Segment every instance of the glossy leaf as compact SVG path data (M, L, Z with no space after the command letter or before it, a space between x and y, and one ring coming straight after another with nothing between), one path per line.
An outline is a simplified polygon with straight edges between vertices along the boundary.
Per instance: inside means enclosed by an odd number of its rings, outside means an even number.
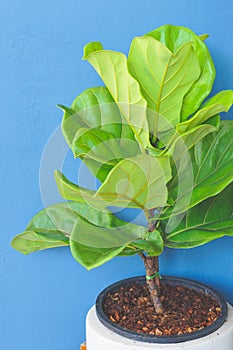
M76 222L79 217L81 217L92 224L98 226L107 227L105 228L119 227L127 225L131 225L134 230L136 226L122 220L114 215L111 211L106 208L100 210L96 208L91 207L88 203L74 202L69 202L61 203L53 205L41 211L36 215L34 217L27 226L27 230L33 230L37 231L38 229L45 228L48 230L57 230L64 233L68 236L70 236Z
M167 156L157 158L146 154L144 154L137 157L125 159L115 166L108 176L106 180L102 185L97 192L91 190L85 189L70 182L64 175L57 171L55 173L55 177L59 191L62 197L68 200L72 200L83 203L87 203L96 208L104 208L107 206L115 206L148 209L156 207L161 207L166 204L167 196L167 189L166 184L169 180L171 176L171 170L169 160Z
M142 240L139 240L132 242L132 245L146 252L150 256L158 256L162 254L164 247L164 242L159 231L156 230L152 232L147 232L144 236Z
M73 102L71 108L77 113L77 117L81 118L85 123L84 127L91 129L98 128L107 132L111 132L114 136L116 138L135 140L134 135L130 127L122 116L118 107L107 88L103 86L99 86L101 87L90 88L82 92ZM64 127L68 128L67 119ZM74 135L79 129L74 129Z
M15 237L12 242L12 246L17 250L25 254L45 249L69 245L69 238L68 238L71 233L74 224L77 219L77 213L73 211L72 204L68 205L67 203L60 203L49 207L43 210L33 217L27 226L25 232Z
M203 41L204 41L209 38L209 34L203 34L198 36L200 40L201 39Z
M100 180L100 182L104 182L107 176L111 170L112 170L113 166L109 164L103 164L98 162L94 159L89 158L86 156L84 157L80 157L81 159L94 176Z
M220 118L218 115L206 121L206 124L199 125L191 129L186 131L180 135L178 134L174 141L168 146L169 150L169 151L172 155L172 157L176 159L179 158L200 141L206 136L213 132L215 132L219 127L220 122Z
M143 249L140 249L133 246L126 246L119 254L118 252L118 256L132 256L137 254L143 252Z
M112 206L133 207L144 209L149 209L159 207L163 207L167 202L167 189L166 184L171 177L171 171L169 159L167 156L163 157L155 157L147 154L143 154L137 157L125 159L120 162L109 174L105 182L102 184L97 193L105 202Z
M144 149L149 142L149 136L146 115L146 102L140 92L140 88L138 83L128 72L126 57L121 53L108 50L96 50L96 44L90 43L84 48L84 59L88 61L95 69L102 79L120 110L126 121L131 128L134 134L136 139L139 143L141 148Z
M155 118L150 118L149 123L151 132L157 132L157 127L160 132L171 128L180 122L180 116L184 97L187 93L193 84L198 79L200 72L199 63L193 48L192 43L187 43L182 46L174 53L173 53L159 41L147 36L135 38L132 42L128 59L129 68L131 73L140 84L143 94L147 101L150 109L155 110L158 115L158 120Z
M221 112L228 112L233 103L233 91L231 90L225 90L227 91L222 91L210 99L205 103L204 107L199 110L193 117L186 121L177 125L176 128L179 133L182 133L188 130L190 130L199 125L202 124L212 117L216 115Z
M33 217L27 226L26 231L36 231L41 229L52 230L56 230L63 233L64 235L68 235L71 233L74 224L77 219L78 215L77 210L76 212L75 208L78 204L70 202L71 203L59 203L51 206L41 211Z
M225 235L229 235L233 236L233 185L231 184L226 189L216 196L210 198L188 210L187 214L176 228L170 232L170 225L166 226L166 223L162 222L163 231L167 232L166 237L166 245L168 246L180 248L190 248L204 244L210 241L221 237Z
M101 214L100 221L101 222L103 217L106 217L107 225L105 221L103 222L106 227L95 226L89 222L85 221L81 219L77 220L71 235L70 244L71 250L73 257L87 269L91 269L101 265L107 261L120 254L126 247L128 243L145 235L147 228L129 223L127 223L119 219L112 214Z
M60 105L58 105L64 112L62 127L63 134L69 146L71 147L76 133L80 128L89 128L87 129L99 128L104 131L113 133L116 138L121 137L122 131L122 118L118 108L106 87L94 87L86 90L76 97L70 108ZM133 140L133 136L131 133L131 137Z
M55 247L69 245L69 238L74 229L80 221L80 217L94 227L98 226L104 229L110 229L115 232L124 232L123 239L128 240L130 233L133 239L135 239L142 236L146 231L144 227L126 222L118 218L107 209L98 210L85 203L71 202L66 203L60 203L47 208L35 215L28 225L25 232L15 237L12 244L14 248L26 254L35 251Z
M180 185L178 176L174 176L169 185L170 193L176 200L176 209L172 208L168 208L162 215L161 218L169 217L169 216L183 212L196 205L202 201L219 193L233 181L233 170L232 166L233 156L233 141L232 137L233 131L233 121L221 121L219 130L207 136L198 143L196 145L190 152L190 156L193 178L193 182L185 173L189 171L190 173L190 163L187 163L187 167L182 169L183 177L183 186L187 189L177 198L178 189ZM179 164L179 162L177 172L180 173ZM187 198L191 198L188 201L188 206L187 203ZM185 156L182 154L181 159Z
M91 129L81 128L76 134L72 144L72 148L74 153L76 157L82 157L86 159L93 159L100 163L111 165L113 168L121 159L134 156L141 153L138 143L132 140L127 139L115 138L111 132L107 132L103 130L97 129Z
M19 251L24 254L28 254L34 252L45 249L59 247L64 246L68 246L69 244L69 239L66 237L61 233L60 234L56 231L51 230L49 231L44 231L44 234L39 234L33 231L26 231L14 237L14 238L11 243L11 246L15 249Z
M104 209L106 206L103 200L96 196L96 192L92 190L86 189L75 184L71 182L59 171L55 171L54 175L60 195L65 199L75 201L80 203L84 203L91 206L95 208Z
M127 256L136 254L143 250L138 248L137 249L137 244L142 246L152 255L160 255L163 249L163 241L159 233L160 232L146 233L147 228L130 224L123 228L117 229L106 229L98 227L94 227L88 223L80 220L76 225L72 234L70 245L72 254L76 260L89 270L100 265L118 255ZM142 236L145 240L141 240ZM133 239L137 238L137 240Z
M120 200L116 200L117 194L112 191L106 192L104 196L102 195L100 196L98 192L83 188L71 182L59 171L55 171L55 178L60 195L65 199L79 202L80 203L85 203L91 207L101 210L105 209L108 206L122 206L126 205L132 208L139 207L134 203L127 200L124 201ZM104 198L105 195L105 200Z
M207 47L203 41L207 37L200 38L192 31L188 28L180 26L166 25L158 28L147 34L146 35L154 38L164 44L170 50L175 53L181 46L188 42L192 42L193 47L198 58L201 73L197 81L193 85L186 95L183 103L181 120L184 121L197 110L208 95L211 91L215 77L215 70L213 62L210 54Z
M96 87L84 91L75 99L70 108L60 105L59 106L64 112L62 124L62 132L69 146L77 157L77 150L75 147L78 135L81 129L92 131L93 129L97 130L98 129L103 132L110 133L115 138L119 140L122 148L127 149L129 140L131 140L131 145L129 155L135 156L137 153L133 153L135 149L138 149L138 145L135 140L134 135L130 127L125 122L124 118L122 119L119 109L106 87ZM100 179L102 183L112 168L112 166L108 164L104 164L96 160L86 156L86 155L83 151L81 158L93 175Z
M87 246L80 244L75 241L71 240L70 243L71 252L74 259L88 270L98 267L117 256L119 254L123 251L125 247L124 246L120 247L110 248L96 248Z
M145 227L128 223L122 226L108 228L94 225L89 222L82 220L80 217L76 222L72 231L71 235L71 239L76 242L86 246L97 248L110 248L122 246L132 242L137 239L142 238L145 234L147 230Z

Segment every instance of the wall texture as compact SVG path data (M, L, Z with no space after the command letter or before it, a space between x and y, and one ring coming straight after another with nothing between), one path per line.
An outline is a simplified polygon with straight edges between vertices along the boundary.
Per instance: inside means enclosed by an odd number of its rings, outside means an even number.
M77 350L79 344L84 338L84 320L85 314L94 301L98 292L110 283L122 278L143 273L143 266L137 257L116 259L93 271L87 272L72 259L68 249L50 250L25 257L10 248L10 241L14 234L21 232L31 217L43 207L39 184L39 169L42 152L50 136L60 123L62 114L55 106L57 102L69 105L74 97L86 88L100 84L98 77L89 65L81 60L83 46L90 41L102 41L105 47L127 53L131 39L165 23L169 23L188 26L200 34L206 32L211 34L208 43L216 65L217 75L214 91L222 89L232 88L233 78L232 62L233 58L233 5L231 0L216 1L196 0L120 0L116 1L42 0L0 0L0 96L1 116L0 120L1 140L1 207L0 254L0 350ZM162 273L183 275L203 281L219 289L228 300L233 303L233 239L226 238L202 247L187 251L176 251L166 250L162 258L161 265ZM72 173L76 174L79 163L68 154L65 161L65 173L72 178ZM58 199L57 195L49 195L54 189L51 172L43 191L47 203ZM54 169L57 161L55 156L50 159L47 169ZM54 151L62 150L65 146L62 142ZM124 217L129 218L130 213L126 212Z

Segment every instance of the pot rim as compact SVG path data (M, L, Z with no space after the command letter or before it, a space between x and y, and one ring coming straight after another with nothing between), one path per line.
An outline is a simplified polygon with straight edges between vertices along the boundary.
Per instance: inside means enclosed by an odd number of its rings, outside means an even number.
M96 310L97 316L100 322L106 327L113 332L124 337L138 341L146 343L151 343L166 344L186 342L204 337L214 332L220 328L226 320L228 313L228 307L226 302L219 292L205 284L191 279L179 277L171 276L162 276L162 283L164 282L169 283L173 285L182 285L188 288L198 290L210 295L217 300L221 308L221 312L217 320L213 324L202 329L194 332L185 334L177 335L166 335L160 336L145 334L140 334L136 332L129 330L118 325L111 321L103 311L103 303L105 298L108 293L113 291L122 286L129 284L133 282L145 283L146 281L145 276L138 276L125 279L114 283L109 286L102 291L98 296L96 300Z

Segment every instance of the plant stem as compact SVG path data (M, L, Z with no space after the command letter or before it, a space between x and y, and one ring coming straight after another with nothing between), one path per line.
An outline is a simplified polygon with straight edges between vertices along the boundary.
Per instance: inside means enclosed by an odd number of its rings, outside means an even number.
M141 252L142 253L138 253L139 257L140 256L144 263L145 263L146 258L145 254Z
M146 275L147 279L146 280L148 288L149 291L154 305L155 311L158 315L163 313L163 307L161 302L159 298L160 286L159 265L159 260L158 256L147 256L143 253L139 254L142 259L143 260L146 271ZM148 222L148 230L151 232L155 230L156 228L156 220L151 220L154 216L154 210L152 209L147 211L149 212L145 213L147 214Z
M149 277L149 279L147 279L147 286L149 290L154 306L156 314L162 314L163 312L163 307L161 302L159 298L160 283L159 276L155 274L159 272L158 261L158 257L147 256L144 262L146 273L147 278ZM150 279L150 276L154 276L152 275L156 275L155 277Z

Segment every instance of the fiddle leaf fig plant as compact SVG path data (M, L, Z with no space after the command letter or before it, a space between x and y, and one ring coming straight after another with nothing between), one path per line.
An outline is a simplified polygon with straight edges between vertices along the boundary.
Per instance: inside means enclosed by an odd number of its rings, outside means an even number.
M25 231L13 238L12 247L25 254L44 249L65 246L69 246L74 259L88 269L95 268L117 256L129 256L137 254L143 259L146 271L146 279L157 314L163 313L163 306L159 298L160 275L158 257L162 254L164 247L177 248L192 248L209 242L225 235L233 236L233 201L232 192L233 170L233 121L228 120L222 121L219 113L228 112L233 102L233 90L222 91L208 98L215 78L215 68L207 47L204 41L209 35L198 36L188 28L170 25L165 25L143 36L134 38L127 57L122 53L104 49L100 42L92 42L85 46L83 59L89 62L103 80L104 86L87 89L79 95L69 107L58 105L63 111L62 133L75 158L79 157L101 184L96 190L87 189L69 181L59 170L55 171L55 178L59 192L66 202L53 205L43 210L32 219ZM113 212L112 208L137 208L143 212L147 220L147 226L138 225L122 220Z

